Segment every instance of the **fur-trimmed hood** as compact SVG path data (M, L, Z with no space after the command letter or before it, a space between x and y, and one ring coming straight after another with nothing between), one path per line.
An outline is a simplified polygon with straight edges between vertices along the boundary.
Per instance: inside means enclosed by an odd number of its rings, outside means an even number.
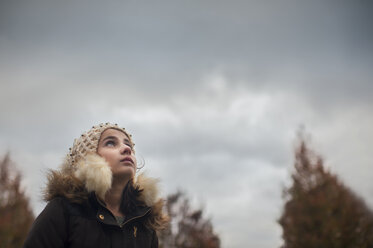
M94 192L98 198L103 199L107 191L110 189L112 181L112 173L105 159L97 154L89 154L77 162L77 166L74 171L66 159L60 170L51 170L48 175L48 179L47 186L44 192L44 198L47 202L57 197L63 197L72 202L77 203L81 203L87 200L91 192ZM145 176L144 174L139 174L133 183L135 188L138 188L140 193L136 200L151 208L151 212L148 223L156 230L164 228L168 221L168 217L162 212L164 201L159 196L158 183L157 179Z

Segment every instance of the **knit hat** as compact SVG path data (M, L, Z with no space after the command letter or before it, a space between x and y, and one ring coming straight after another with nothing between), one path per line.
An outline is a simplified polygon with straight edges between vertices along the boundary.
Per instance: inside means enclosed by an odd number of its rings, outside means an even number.
M105 130L110 129L115 129L120 131L124 133L128 138L133 148L134 144L132 140L132 135L127 132L124 128L120 128L117 124L105 123L106 124L101 124L94 126L88 131L83 133L79 138L75 139L72 148L69 149L70 151L67 158L69 163L72 167L76 167L76 163L90 153L97 153L98 145L101 135Z
M93 191L96 192L99 197L103 199L103 197L107 191L111 187L112 177L112 172L105 159L99 155L97 153L98 144L102 133L108 129L115 129L124 133L128 138L133 148L132 134L131 136L124 128L120 128L117 124L106 123L94 126L88 131L83 133L79 138L75 139L72 147L66 157L66 159L62 167L63 171L74 174L75 177L84 183L85 187L89 192Z

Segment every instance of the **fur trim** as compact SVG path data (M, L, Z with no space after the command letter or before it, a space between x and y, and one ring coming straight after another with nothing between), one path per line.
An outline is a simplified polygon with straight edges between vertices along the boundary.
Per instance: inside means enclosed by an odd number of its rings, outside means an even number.
M163 211L164 205L164 200L162 199L160 199L151 207L152 211L150 216L147 220L147 225L151 228L157 231L159 231L165 229L168 225L170 220L169 216L164 213Z
M112 174L110 168L104 158L96 154L90 154L77 163L77 170L73 171L68 165L68 160L66 160L62 166L61 170L55 171L53 170L49 171L47 178L48 180L47 187L44 193L44 200L49 201L58 196L66 197L69 201L77 203L82 203L87 200L90 192L94 191L99 198L104 199L105 192L110 189L112 180ZM158 179L147 177L144 173L137 176L136 182L134 186L138 186L140 194L137 198L139 202L151 207L151 213L146 220L146 225L157 231L165 228L169 221L168 216L163 213L164 200L159 198Z
M158 186L159 180L155 178L147 177L146 177L144 173L143 173L139 175L138 174L137 179L135 184L139 186L139 189L143 191L142 192L139 198L139 200L143 202L148 206L153 206L159 199L159 193Z
M43 194L44 201L50 201L57 197L63 197L67 199L72 202L78 203L82 203L84 200L88 199L88 192L85 188L83 183L78 179L72 175L67 174L61 171L57 171L49 170L47 177L48 183L47 181L47 186Z
M110 189L112 182L112 172L105 159L97 154L89 154L78 161L77 165L77 169L74 173L74 176L83 182L84 182L86 188L88 192L95 191L99 198L104 199L106 192Z
M136 184L141 191L139 198L139 200L143 202L152 209L152 213L150 217L147 221L147 225L153 229L158 231L166 228L169 222L169 217L163 213L164 201L163 199L159 198L159 188L158 186L159 180L155 178L148 177L143 173L137 177Z

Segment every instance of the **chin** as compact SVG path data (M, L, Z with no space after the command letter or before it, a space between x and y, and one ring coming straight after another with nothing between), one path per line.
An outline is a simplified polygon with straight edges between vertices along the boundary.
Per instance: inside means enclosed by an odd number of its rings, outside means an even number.
M129 168L125 168L118 171L113 171L113 177L127 178L130 179L134 178L136 173L134 168L132 167L127 167Z

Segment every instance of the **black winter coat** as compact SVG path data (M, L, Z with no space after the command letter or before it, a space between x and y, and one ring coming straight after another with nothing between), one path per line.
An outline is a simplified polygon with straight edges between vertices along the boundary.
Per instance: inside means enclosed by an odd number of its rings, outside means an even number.
M87 200L81 204L73 203L63 197L57 197L51 200L35 221L25 242L24 248L45 248L49 247L60 248L86 248L90 247L111 248L154 248L158 247L158 239L155 231L145 226L144 219L151 214L152 209L147 206L140 206L129 216L125 217L124 224L120 226L110 211L101 203L97 199L92 193Z

